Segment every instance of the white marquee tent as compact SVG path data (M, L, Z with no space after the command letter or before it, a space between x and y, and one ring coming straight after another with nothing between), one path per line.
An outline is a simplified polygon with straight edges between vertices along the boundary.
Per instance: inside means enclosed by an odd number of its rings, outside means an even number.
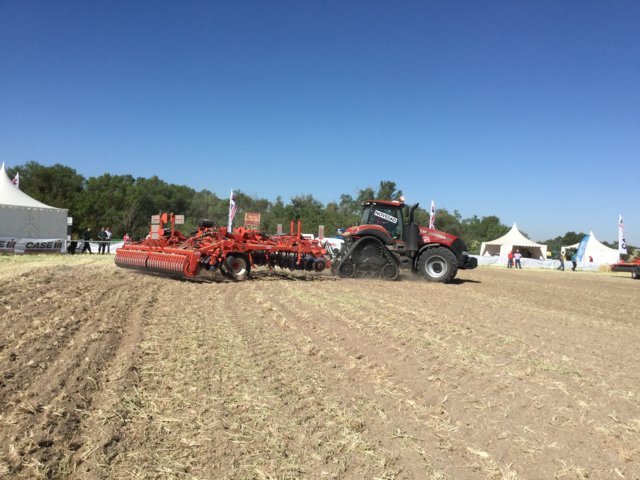
M67 210L51 207L32 198L14 185L6 172L4 162L0 168L0 252L9 253L54 252L64 252L67 234Z
M519 230L515 222L514 223L511 230L501 237L489 242L482 242L480 250L480 256L498 256L505 259L510 251L520 250L525 258L531 258L537 260L546 260L547 256L547 246L539 244L526 238Z
M566 252L566 250L572 249L576 250L579 256L578 261L584 264L590 263L597 264L609 264L618 263L620 255L618 250L608 247L600 242L595 236L591 230L588 236L587 234L582 241L574 245L561 247L561 251ZM579 247L584 243L583 249Z

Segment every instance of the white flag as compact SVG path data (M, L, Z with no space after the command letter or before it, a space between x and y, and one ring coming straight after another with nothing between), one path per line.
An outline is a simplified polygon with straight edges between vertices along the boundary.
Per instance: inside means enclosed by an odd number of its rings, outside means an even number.
M627 254L626 242L624 234L624 226L623 222L622 215L619 215L619 234L618 239L619 245L618 250L620 254Z
M431 205L430 216L429 225L429 229L434 229L435 227L435 219L436 215L435 204L433 200L432 199Z
M19 188L19 172L17 172L14 178L11 180L14 186L18 188Z
M228 222L228 229L227 227L228 232L232 232L232 224L237 210L233 190L231 190L230 199L229 209Z

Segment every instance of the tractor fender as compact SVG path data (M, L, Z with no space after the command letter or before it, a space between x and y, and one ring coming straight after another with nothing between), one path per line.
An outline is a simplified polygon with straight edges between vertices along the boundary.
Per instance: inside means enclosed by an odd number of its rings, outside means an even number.
M386 230L382 227L375 225L363 225L365 226L354 227L350 233L354 237L359 239L369 237L373 237L380 241L385 245L390 245L394 243L393 239Z

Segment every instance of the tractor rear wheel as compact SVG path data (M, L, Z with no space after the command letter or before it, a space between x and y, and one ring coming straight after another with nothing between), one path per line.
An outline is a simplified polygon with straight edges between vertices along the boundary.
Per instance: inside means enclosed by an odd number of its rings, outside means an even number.
M442 247L426 249L420 256L418 260L418 270L427 281L448 283L454 278L457 272L457 261L455 255L449 249Z
M247 279L250 273L250 269L251 269L249 261L246 255L239 253L227 255L226 266L229 277L236 281L243 281Z

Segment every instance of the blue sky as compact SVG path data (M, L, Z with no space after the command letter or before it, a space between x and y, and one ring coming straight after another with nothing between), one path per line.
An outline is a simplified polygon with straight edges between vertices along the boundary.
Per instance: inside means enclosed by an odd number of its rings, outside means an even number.
M462 217L496 215L506 224L516 223L537 241L573 231L593 231L600 240L617 241L617 217L623 213L628 243L640 245L640 1L446 1L177 1L129 2L0 0L0 160L12 167L33 160L45 165L65 164L86 177L107 173L159 178L226 196L232 187L268 199L310 194L325 203L383 180L395 180L409 201L460 211Z

